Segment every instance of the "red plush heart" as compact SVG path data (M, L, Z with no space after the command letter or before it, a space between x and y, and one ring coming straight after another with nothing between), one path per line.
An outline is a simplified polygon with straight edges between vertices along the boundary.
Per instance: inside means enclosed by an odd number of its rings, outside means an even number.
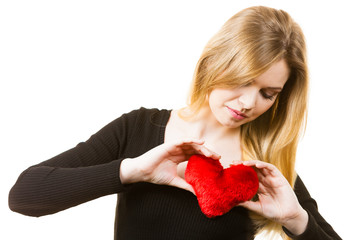
M185 180L193 186L201 209L206 216L210 218L222 215L226 213L239 203L252 199L255 195L258 189L259 185L257 174L253 168L242 164L236 165L232 165L228 168L224 169L218 160L206 157L202 155L193 155L189 159L185 173Z

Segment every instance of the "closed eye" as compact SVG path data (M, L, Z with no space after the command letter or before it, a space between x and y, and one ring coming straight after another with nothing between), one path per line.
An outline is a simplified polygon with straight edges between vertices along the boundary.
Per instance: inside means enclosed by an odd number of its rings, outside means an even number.
M274 100L274 99L278 94L278 92L272 93L271 94L267 93L263 90L260 91L260 92L263 98L267 99L268 100Z
M274 100L275 97L282 91L282 87L268 87L261 89L260 92L263 97L264 98L268 100Z

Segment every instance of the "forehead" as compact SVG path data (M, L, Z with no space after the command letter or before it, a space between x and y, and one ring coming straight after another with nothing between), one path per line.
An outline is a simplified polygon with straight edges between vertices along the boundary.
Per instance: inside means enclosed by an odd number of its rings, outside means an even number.
M272 64L269 69L255 79L255 83L260 85L264 87L277 87L283 88L289 76L290 72L290 70L285 60L283 59L282 59Z

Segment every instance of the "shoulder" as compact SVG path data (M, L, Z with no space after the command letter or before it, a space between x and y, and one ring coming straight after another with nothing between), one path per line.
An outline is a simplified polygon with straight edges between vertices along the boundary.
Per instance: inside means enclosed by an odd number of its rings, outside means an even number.
M130 111L131 112L124 113L117 118L110 122L97 132L96 135L100 135L104 134L106 135L110 134L119 137L124 137L127 135L132 134L134 130L139 130L150 129L154 126L166 126L168 120L171 112L172 111L164 109L148 108L141 107L141 108Z
M120 118L124 118L129 120L129 122L144 125L142 124L148 125L148 124L152 125L165 126L170 116L171 110L154 108L150 108L140 107L141 108L132 111L128 113L123 114Z
M146 108L142 107L132 111L128 113L124 114L120 117L122 119L117 128L122 128L122 132L128 132L132 137L146 139L150 139L158 135L161 140L170 117L171 110L152 108Z
M135 155L131 155L131 157L135 157L147 151L164 142L164 135L166 126L170 116L171 111L163 109L162 110L154 108L150 109L142 107L132 111L122 116L122 122L116 127L121 130L116 131L123 143L126 143L128 153L135 153Z

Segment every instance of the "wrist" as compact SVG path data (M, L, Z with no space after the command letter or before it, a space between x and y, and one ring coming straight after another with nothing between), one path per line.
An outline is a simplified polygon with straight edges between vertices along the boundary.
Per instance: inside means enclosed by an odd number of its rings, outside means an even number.
M290 218L283 223L282 225L293 234L296 235L300 235L305 232L306 229L308 224L309 218L308 214L302 207L298 214L297 213L294 217Z
M140 175L137 168L134 160L129 158L127 158L121 161L119 172L119 177L122 184L129 184L141 181L138 179Z

